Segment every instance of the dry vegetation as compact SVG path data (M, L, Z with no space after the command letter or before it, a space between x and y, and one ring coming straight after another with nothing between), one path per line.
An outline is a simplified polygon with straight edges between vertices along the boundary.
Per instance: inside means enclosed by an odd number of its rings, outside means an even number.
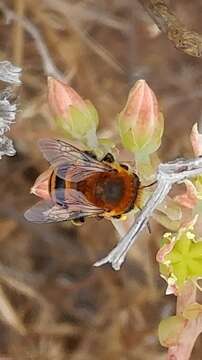
M159 277L155 256L163 229L151 222L152 236L146 232L140 238L120 272L115 272L108 266L96 269L92 267L92 263L106 253L117 240L110 222L89 220L84 226L78 228L68 224L38 226L26 223L22 214L36 199L29 194L29 189L37 175L47 166L36 146L37 138L58 135L48 110L46 99L46 76L48 71L55 72L66 79L83 97L91 99L100 111L101 121L100 132L112 134L116 126L114 117L124 103L129 88L136 79L145 78L158 96L166 118L166 128L161 153L164 160L172 159L178 156L189 156L191 152L188 135L194 122L202 120L202 88L201 59L190 57L176 50L163 34L159 32L138 2L134 0L94 0L0 0L0 8L6 5L12 12L1 13L0 22L0 58L10 60L23 68L23 83L19 95L20 109L17 123L11 135L15 141L17 155L12 158L4 158L0 164L0 248L0 360L7 360L155 360L165 359L165 353L158 343L157 329L160 319L174 312L173 298L164 296L165 284ZM191 1L183 0L177 2L173 0L171 4L175 12L188 27L202 33L202 4L200 0ZM202 347L199 338L191 360L201 360ZM25 19L21 22L17 21L22 14ZM47 50L51 57L47 64Z

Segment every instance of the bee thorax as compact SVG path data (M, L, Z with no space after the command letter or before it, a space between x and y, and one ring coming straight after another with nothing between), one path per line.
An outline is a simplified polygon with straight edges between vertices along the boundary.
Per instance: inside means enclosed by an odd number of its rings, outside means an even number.
M123 195L124 191L124 184L122 179L120 178L116 179L108 179L104 182L102 183L98 183L96 186L95 192L96 198L101 199L106 202L115 203L119 202Z

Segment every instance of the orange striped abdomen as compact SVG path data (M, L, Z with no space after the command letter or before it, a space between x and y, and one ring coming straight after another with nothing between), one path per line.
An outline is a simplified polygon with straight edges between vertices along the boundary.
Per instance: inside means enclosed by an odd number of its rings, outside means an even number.
M103 208L104 212L109 212L111 216L115 216L120 215L127 212L133 208L136 200L139 186L139 181L138 177L134 174L129 174L126 170L120 171L115 170L111 172L96 173L84 180L78 183L76 187L77 190L82 192L91 203L98 207Z
M82 181L76 182L67 181L57 176L57 168L55 168L50 177L49 184L49 189L51 197L56 203L63 205L65 201L68 205L68 189L71 188L83 193L89 202L98 207L103 209L103 213L107 213L108 216L115 216L123 214L127 212L133 208L137 198L140 183L138 176L123 169L119 171L115 169L110 172L100 172L94 173Z

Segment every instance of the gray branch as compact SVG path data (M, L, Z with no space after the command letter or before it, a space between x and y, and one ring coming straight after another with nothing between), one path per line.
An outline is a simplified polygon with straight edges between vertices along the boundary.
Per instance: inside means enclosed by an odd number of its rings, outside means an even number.
M0 136L4 134L7 131L9 131L10 127L15 121L17 107L16 104L11 104L8 98L4 97L6 98L1 99L1 93L0 96Z
M3 155L11 156L15 155L16 152L13 146L12 140L11 140L4 134L10 130L11 125L15 123L17 107L15 103L11 103L10 99L12 94L12 90L8 89L5 90L1 92L0 93L0 160ZM1 71L1 66L0 69Z
M14 156L16 154L16 150L14 148L12 140L7 137L8 136L2 135L4 136L0 137L0 160L3 155L12 156Z
M15 123L16 113L17 108L16 104L11 102L12 89L8 88L0 92L0 160L3 155L13 156L16 152L13 145L12 141L4 134L9 131L12 124ZM8 83L12 85L20 85L21 83L20 78L21 72L20 68L13 65L8 61L2 61L0 64L0 81Z
M164 164L160 164L157 173L157 185L155 191L145 205L143 209L139 213L136 218L133 224L127 233L120 241L117 246L114 247L108 255L94 264L97 267L110 262L115 270L119 270L129 250L136 240L139 233L143 230L147 223L149 218L158 206L165 198L169 192L171 188L174 183L178 183L188 178L196 176L202 173L202 158L197 158L190 160L180 159L170 162Z
M18 67L13 65L8 61L1 61L0 64L0 80L5 82L7 83L19 85L21 84L20 77L21 73L21 69Z

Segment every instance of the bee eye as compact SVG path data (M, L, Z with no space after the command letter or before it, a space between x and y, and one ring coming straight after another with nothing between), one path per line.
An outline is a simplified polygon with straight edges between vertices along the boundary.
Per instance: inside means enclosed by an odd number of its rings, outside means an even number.
M84 151L85 154L96 160L97 160L97 158L96 154L95 154L91 151L86 151L88 150Z
M102 160L103 161L105 161L109 163L113 163L115 161L113 155L111 153L107 153Z

